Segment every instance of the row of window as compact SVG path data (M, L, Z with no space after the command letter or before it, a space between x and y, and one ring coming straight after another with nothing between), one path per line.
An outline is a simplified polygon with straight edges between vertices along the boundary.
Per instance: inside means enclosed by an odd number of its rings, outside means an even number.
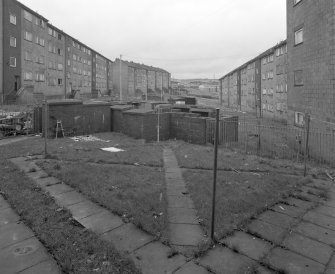
M73 73L80 75L89 76L91 76L92 75L91 71L82 70L81 68L73 67Z
M54 78L50 77L48 80L48 85L51 86L55 86L59 85L57 86L62 86L63 84L63 79L61 78Z
M276 54L277 58L279 56L287 53L287 45L283 45L285 46L282 46L276 49Z
M91 66L91 60L87 60L87 59L80 57L82 56L78 56L75 54L73 54L73 60L79 62L84 63L82 64L86 64L90 66Z
M35 81L38 82L44 82L45 80L45 75L44 73L36 72L35 75ZM23 74L24 80L28 81L32 81L33 79L33 73L31 72L24 72Z
M73 47L78 49L89 55L91 55L91 50L88 49L82 46L78 43L77 43L74 41L72 41L72 43Z
M51 69L56 70L63 71L63 64L61 63L50 61L48 63L48 68Z
M24 39L30 42L34 41L33 40L33 34L31 32L25 31L24 34ZM35 43L43 47L45 46L45 39L38 36L36 36L35 39Z
M276 103L276 110L279 112L284 112L287 107L285 103ZM273 112L274 112L274 106L272 104L268 104L264 103L262 107L264 111Z
M267 55L269 56L263 58L262 61L263 65L267 64L268 63L272 63L274 60L274 56L272 53L271 55Z
M59 40L63 40L63 38L62 34L58 33L53 29L49 27L48 30L48 34L53 37L58 39Z
M263 73L262 76L262 80L273 79L274 77L274 72L272 71L268 71L267 73Z
M64 55L64 53L62 49L55 46L50 42L49 42L48 46L48 50L51 54L52 53L62 56Z
M101 65L100 66L97 62L96 67L96 69L99 70L107 71L107 68L105 66Z

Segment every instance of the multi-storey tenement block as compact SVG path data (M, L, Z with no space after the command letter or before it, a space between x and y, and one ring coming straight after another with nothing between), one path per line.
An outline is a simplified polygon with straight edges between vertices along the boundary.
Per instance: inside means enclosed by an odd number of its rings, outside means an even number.
M48 20L16 0L0 0L0 17L1 23L0 40L0 103L8 103L19 102L32 104L43 99L75 97L80 98L87 98L112 94L112 91L118 94L117 85L113 83L113 73L119 69L118 65L86 45L50 24ZM149 86L155 90L169 89L170 74L163 70L138 64L133 66L133 72L129 72L130 78L134 79L132 87L129 79L129 86L130 94L135 96L135 91L145 93ZM124 88L128 89L128 66L123 79L125 83ZM161 74L157 78L156 71Z
M306 112L310 114L317 119L326 121L335 124L335 5L334 0L324 0L320 1L308 0L287 0L287 35L288 57L288 99L289 121L298 125L303 123L303 117Z
M167 93L170 91L170 83L171 75L166 71L161 69L132 62L124 61L120 61L120 59L116 59L113 68L112 76L113 78L113 85L115 92L119 93L123 100L134 98L141 98L146 96L155 94L157 95Z
M287 100L286 71L287 60L286 55L286 42L282 42L224 76L220 80L220 84L223 101L226 106L240 110L254 113L258 116L263 116L278 119L286 119Z

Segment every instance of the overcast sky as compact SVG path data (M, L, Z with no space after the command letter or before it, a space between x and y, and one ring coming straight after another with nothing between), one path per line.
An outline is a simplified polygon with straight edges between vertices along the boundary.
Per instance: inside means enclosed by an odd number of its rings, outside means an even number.
M126 60L142 63L163 68L171 72L173 78L206 78L221 77L226 73L286 38L286 0L156 0L21 0L21 2L45 17L54 25L91 47L112 60L122 54Z

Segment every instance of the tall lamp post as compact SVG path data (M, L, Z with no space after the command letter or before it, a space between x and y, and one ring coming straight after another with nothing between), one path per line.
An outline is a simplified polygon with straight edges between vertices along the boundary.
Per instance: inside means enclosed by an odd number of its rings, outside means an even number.
M122 96L123 98L122 93L122 55L120 55L120 101L124 100L123 99Z

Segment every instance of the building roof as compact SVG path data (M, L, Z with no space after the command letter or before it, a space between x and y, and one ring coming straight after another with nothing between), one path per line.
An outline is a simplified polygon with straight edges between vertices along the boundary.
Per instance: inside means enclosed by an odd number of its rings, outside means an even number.
M243 64L225 75L220 78L219 80L221 80L228 76L229 76L247 66L251 63L255 62L255 61L260 59L264 57L269 55L270 54L274 53L276 49L286 44L287 42L287 40L284 40L278 43L274 46L267 50L263 52L254 58Z
M122 63L124 63L131 67L148 70L161 72L168 73L170 73L169 72L163 69L156 67L150 66L143 64L132 62L133 61L122 60ZM118 62L121 60L118 58L117 58L114 60Z

